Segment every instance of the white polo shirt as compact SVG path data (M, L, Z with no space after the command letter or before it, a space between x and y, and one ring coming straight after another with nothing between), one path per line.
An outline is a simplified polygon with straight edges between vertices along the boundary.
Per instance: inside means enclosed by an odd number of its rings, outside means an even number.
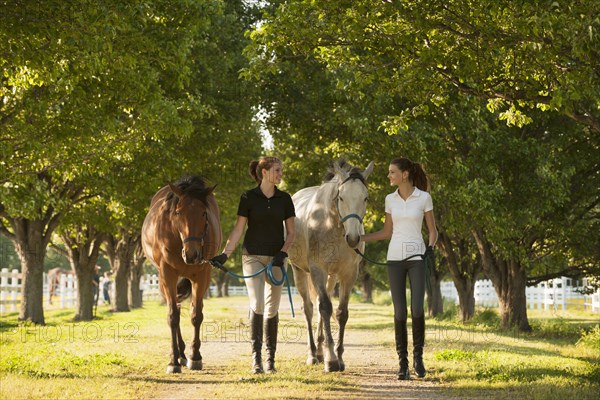
M424 213L433 210L433 204L430 194L415 187L413 192L406 201L402 199L397 190L386 196L385 203L385 212L391 215L393 224L392 237L388 247L387 260L398 261L415 254L423 254L426 249L422 233L422 225L424 217Z

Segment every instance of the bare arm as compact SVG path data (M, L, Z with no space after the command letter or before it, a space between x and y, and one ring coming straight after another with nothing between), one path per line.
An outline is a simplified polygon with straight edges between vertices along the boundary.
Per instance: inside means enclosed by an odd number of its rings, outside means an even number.
M295 227L295 217L290 217L283 222L285 222L286 232L286 239L284 244L281 250L287 253L288 250L292 245L295 239L296 234Z
M247 221L247 217L238 216L236 223L228 238L223 251L228 257L233 253L244 231Z
M425 212L424 217L425 215L425 219L428 231L428 245L434 247L437 241L438 237L438 232L436 227L435 222L433 211L432 209L431 211Z
M361 235L361 240L367 242L365 241L383 240L391 238L392 235L393 225L391 214L387 213L385 215L384 226L382 230L375 232L363 235Z

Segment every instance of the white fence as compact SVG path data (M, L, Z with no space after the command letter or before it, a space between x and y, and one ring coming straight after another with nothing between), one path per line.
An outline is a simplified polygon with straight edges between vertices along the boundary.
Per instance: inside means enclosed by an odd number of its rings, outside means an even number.
M159 287L158 275L150 275L145 282L145 287L143 295L144 300L148 299L151 300L157 300L161 298ZM247 296L248 293L245 285L243 286L228 286L228 296ZM217 288L215 285L211 285L209 289L210 289L210 295L214 297L217 295ZM292 295L298 294L296 287L292 287L290 288ZM287 294L287 287L285 290Z
M577 307L594 312L600 312L600 289L591 295L584 295L579 292L583 286L573 286L577 282L568 277L561 277L538 284L538 285L526 288L526 293L527 305L529 309L558 310L559 308L563 310L570 308ZM490 280L478 280L475 285L474 292L475 304L486 307L498 307L498 298ZM458 294L453 281L444 281L441 284L442 297L458 303Z
M16 269L10 270L3 268L0 272L0 314L17 311L21 300L21 275ZM62 275L53 300L52 307L61 308L70 308L75 307L77 294L77 283L74 275ZM146 277L141 285L143 289L143 300L157 300L161 299L159 288L158 275L152 275ZM247 296L247 291L246 286L229 286L228 291L229 296ZM44 274L44 283L43 290L44 306L50 306L49 301L49 288L46 274ZM100 286L99 305L105 304L102 290L105 277L101 277ZM211 285L210 290L211 296L216 296L217 292L216 286ZM292 286L291 290L293 295L297 294L296 288ZM111 298L115 297L111 292Z
M560 309L564 310L575 307L594 312L600 312L600 289L592 295L583 295L577 291L582 286L573 286L574 281L569 278L564 277L541 283L536 286L526 288L527 304L529 309L555 310ZM0 314L18 311L18 307L21 297L21 280L20 273L15 268L11 271L5 268L0 271ZM73 276L62 275L53 306L60 308L70 308L76 306L77 284ZM476 282L474 290L475 304L486 307L498 307L498 298L490 280L480 280ZM161 296L159 290L158 275L146 276L143 285L143 300L159 300ZM441 285L442 296L458 304L458 293L452 281L443 281ZM247 290L245 286L229 286L228 292L230 296L247 296ZM48 305L49 300L47 279L44 273L44 304ZM102 293L103 282L104 278L101 278L99 304L104 304ZM214 286L210 287L211 296L216 296L218 289ZM291 287L292 295L298 294L296 288Z

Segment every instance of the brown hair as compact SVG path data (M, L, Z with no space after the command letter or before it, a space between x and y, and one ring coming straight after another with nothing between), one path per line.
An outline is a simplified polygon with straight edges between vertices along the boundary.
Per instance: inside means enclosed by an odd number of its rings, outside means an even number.
M399 170L409 172L409 180L419 189L423 191L429 191L430 187L428 178L421 164L414 162L407 158L396 158L391 161L390 164L393 164L398 167Z
M275 164L282 164L281 160L275 157L272 157L263 157L259 160L252 160L249 165L249 172L253 179L259 184L261 183L262 179L262 169L269 170Z

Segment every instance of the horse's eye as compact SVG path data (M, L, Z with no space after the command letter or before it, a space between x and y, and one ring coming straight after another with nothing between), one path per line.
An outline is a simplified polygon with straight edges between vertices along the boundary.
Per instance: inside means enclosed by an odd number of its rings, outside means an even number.
M344 201L342 197L339 197L339 200L343 202Z
M175 215L179 216L180 215L180 211L178 210L176 210L175 213Z

